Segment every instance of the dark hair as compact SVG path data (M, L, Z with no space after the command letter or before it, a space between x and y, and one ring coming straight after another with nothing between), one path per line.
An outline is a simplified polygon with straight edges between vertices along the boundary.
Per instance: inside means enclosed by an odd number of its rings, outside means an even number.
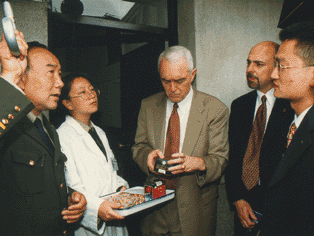
M53 110L50 111L50 120L55 127L58 128L65 120L66 115L70 115L70 113L68 109L63 105L62 101L65 100L69 100L69 93L71 89L73 83L76 78L82 77L86 79L90 82L87 75L85 74L75 73L71 73L61 78L64 84L64 85L61 91L61 94L59 98L57 109Z
M282 42L286 40L296 40L297 42L296 46L297 52L296 52L299 57L303 60L305 64L309 65L313 65L314 63L314 21L308 21L304 22L301 22L293 24L282 30L279 35L279 38Z
M90 82L92 85L91 80L90 80L88 75L83 73L71 73L61 78L64 84L64 85L61 91L61 94L59 98L59 102L58 107L59 108L64 110L66 114L70 114L68 110L62 103L63 100L68 100L70 99L69 94L71 90L72 85L75 79L80 77L84 78Z
M48 50L47 46L38 42L39 41L32 41L27 43L28 45L28 53L32 48L36 47L43 48L47 50Z

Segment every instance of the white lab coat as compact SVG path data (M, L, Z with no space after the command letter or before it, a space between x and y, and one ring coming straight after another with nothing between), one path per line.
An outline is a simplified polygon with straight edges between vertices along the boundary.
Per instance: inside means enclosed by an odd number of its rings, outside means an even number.
M115 221L103 222L103 225L98 229L97 224L99 207L103 200L99 197L107 194L115 192L118 187L123 186L128 187L128 183L122 178L117 175L117 172L114 167L115 157L109 145L106 135L102 129L93 124L106 150L108 161L107 163L105 156L88 132L74 119L70 116L67 116L65 121L57 130L60 140L62 152L66 155L67 158L65 170L65 175L68 186L83 193L87 200L87 208L85 212L79 228L75 231L75 235L82 236L98 235L107 236L117 235L121 236L128 235L127 229L124 225L123 221Z

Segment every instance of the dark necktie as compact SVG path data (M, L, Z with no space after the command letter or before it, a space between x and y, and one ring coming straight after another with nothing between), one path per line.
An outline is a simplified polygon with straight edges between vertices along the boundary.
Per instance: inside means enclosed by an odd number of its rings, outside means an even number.
M166 138L165 150L164 154L166 160L170 160L172 155L172 154L177 153L179 152L180 138L180 123L179 116L177 111L178 105L177 103L174 103L172 112L170 117L169 120ZM176 189L177 185L177 177L172 177L172 176L164 179L166 183L166 188L169 189Z
M98 146L105 156L107 161L108 161L107 154L104 146L95 129L92 126L88 132L92 137Z
M296 125L294 124L296 123L293 123L290 128L287 138L287 149L290 144L295 133L297 129Z
M265 94L262 98L262 105L258 108L253 125L247 148L245 153L243 162L242 179L245 185L248 190L252 189L253 187L257 185L259 178L259 163L260 151L263 139L266 121L266 112L267 114L266 105L266 97Z
M44 142L47 146L52 155L54 156L55 149L53 144L47 133L45 132L42 122L39 118L36 118L35 122L34 123L40 134Z

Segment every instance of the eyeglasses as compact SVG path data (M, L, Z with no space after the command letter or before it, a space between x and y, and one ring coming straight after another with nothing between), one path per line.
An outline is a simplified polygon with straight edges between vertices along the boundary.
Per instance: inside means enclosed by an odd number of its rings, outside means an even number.
M85 90L81 91L79 95L70 97L68 98L75 98L80 97L85 100L89 99L91 95L96 95L96 96L100 95L100 90L98 89L94 89L94 88L90 90Z
M314 65L304 66L284 66L279 64L275 62L274 61L273 66L278 69L278 70L280 74L283 70L284 69L299 68L301 68L314 67Z

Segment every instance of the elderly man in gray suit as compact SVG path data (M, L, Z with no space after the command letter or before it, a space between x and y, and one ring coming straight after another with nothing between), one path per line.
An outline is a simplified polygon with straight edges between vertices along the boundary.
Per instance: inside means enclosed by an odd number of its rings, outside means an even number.
M161 81L165 91L154 95L143 100L138 119L138 124L134 146L132 147L134 160L146 174L148 179L161 178L166 182L167 189L176 189L176 196L173 200L151 212L142 220L141 229L144 235L183 235L187 236L196 235L214 235L216 226L217 200L217 195L219 180L227 164L229 146L227 133L228 109L221 101L214 97L193 89L191 85L196 75L196 69L193 69L193 60L189 50L180 46L173 46L161 53L158 63ZM156 173L154 169L156 158L169 159L169 164L176 164L168 170L173 174L169 176Z

